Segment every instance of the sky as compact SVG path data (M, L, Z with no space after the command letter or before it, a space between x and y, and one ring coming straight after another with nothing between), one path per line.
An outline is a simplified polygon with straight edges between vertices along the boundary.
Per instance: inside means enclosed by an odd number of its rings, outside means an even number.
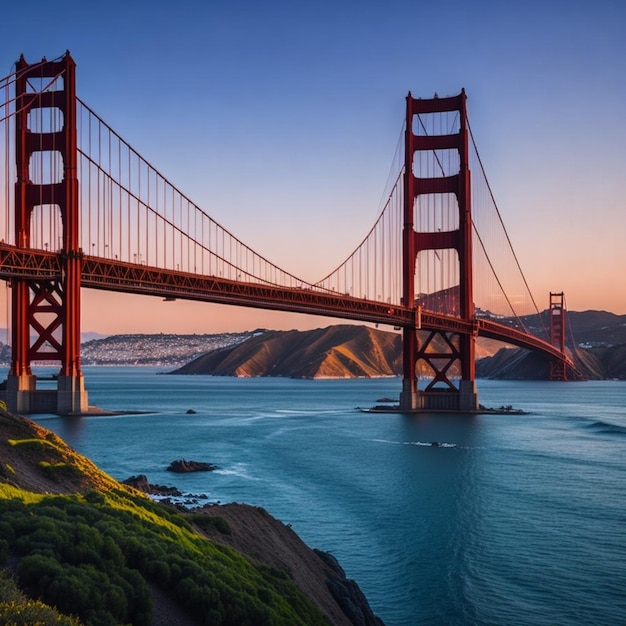
M106 2L24 0L3 8L0 68L7 75L22 52L28 62L57 57L68 49L77 63L77 95L183 192L240 239L278 265L305 279L316 280L340 264L362 239L376 219L402 125L407 92L426 98L467 92L470 123L492 189L520 263L539 306L548 305L549 291L564 291L569 310L600 309L626 315L626 4L623 0L502 2L497 0L426 2L419 0L319 0L315 2L239 0L110 0ZM331 323L322 318L200 303L163 302L159 299L82 290L82 329L106 334L140 332L208 333L266 328L314 328Z

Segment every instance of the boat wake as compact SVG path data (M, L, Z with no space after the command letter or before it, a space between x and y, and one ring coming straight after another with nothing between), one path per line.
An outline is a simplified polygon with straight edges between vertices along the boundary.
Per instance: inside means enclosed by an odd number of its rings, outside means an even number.
M428 447L454 448L457 447L457 443L449 443L436 441L426 442L416 441L418 442L410 442L412 441L405 442L395 441L380 439L373 439L372 441L397 445L406 445Z

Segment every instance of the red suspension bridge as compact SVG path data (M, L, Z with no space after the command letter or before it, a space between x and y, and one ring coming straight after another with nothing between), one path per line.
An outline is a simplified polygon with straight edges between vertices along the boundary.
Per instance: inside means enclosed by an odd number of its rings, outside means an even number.
M483 336L544 353L552 359L552 378L565 380L574 367L565 351L565 310L562 294L551 294L550 323L542 338L526 330L520 317L538 311L511 245L477 153L467 116L465 92L453 97L425 99L407 98L404 140L394 160L398 167L389 182L384 205L371 231L341 265L316 282L304 280L278 267L227 231L143 158L76 95L75 62L68 53L61 58L29 64L21 57L14 72L0 81L0 133L4 146L0 180L4 221L0 226L0 278L11 286L11 365L6 385L8 409L22 413L53 412L78 415L88 409L80 358L80 289L87 288L314 314L393 326L403 331L403 384L400 399L401 410L478 410L474 365L476 337ZM31 365L42 361L60 364L56 390L39 390ZM424 389L418 388L417 364L423 361L432 371Z

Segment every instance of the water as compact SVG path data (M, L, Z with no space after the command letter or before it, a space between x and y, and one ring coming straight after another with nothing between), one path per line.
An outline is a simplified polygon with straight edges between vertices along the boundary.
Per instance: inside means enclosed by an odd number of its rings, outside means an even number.
M112 409L153 411L142 415L69 419L41 415L36 418L119 480L144 472L152 483L173 485L185 492L207 495L211 501L244 502L263 507L296 530L309 545L332 552L363 589L375 611L389 626L419 624L626 624L626 503L622 486L626 483L626 383L612 381L573 383L479 381L481 402L489 406L514 405L530 415L416 416L359 413L354 407L372 405L382 396L397 397L400 386L398 379L305 381L281 379L245 379L158 375L158 370L145 368L86 368L90 403ZM164 471L171 461L182 458L217 463L216 472L181 475Z

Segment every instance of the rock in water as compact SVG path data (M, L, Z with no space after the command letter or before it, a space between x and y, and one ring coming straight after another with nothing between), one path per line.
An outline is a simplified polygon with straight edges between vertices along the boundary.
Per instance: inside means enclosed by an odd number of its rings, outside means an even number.
M146 476L142 474L136 476L132 476L122 482L122 483L133 487L145 493L153 495L170 496L182 496L182 493L175 487L171 487L155 484L150 484Z
M210 463L193 461L189 461L182 459L171 462L167 469L167 471L182 473L205 471L212 471L216 469L216 466Z

